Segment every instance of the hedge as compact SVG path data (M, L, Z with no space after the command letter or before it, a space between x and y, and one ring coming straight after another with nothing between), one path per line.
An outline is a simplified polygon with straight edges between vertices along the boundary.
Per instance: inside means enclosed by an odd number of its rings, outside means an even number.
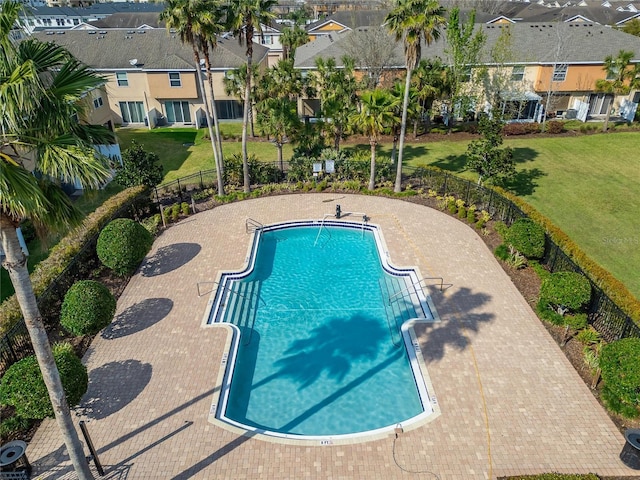
M532 220L527 218L522 218L515 221L507 230L504 238L506 243L513 246L516 250L528 258L533 259L542 258L544 254L545 242L545 233L543 227L536 223Z
M52 248L48 257L38 264L30 276L35 295L39 298L45 291L64 271L77 254L81 251L87 242L91 241L119 210L132 204L146 191L146 187L138 186L123 191L106 200L103 204L85 218L81 225L74 229ZM13 295L0 304L0 334L4 334L23 317L16 297Z
M575 242L571 240L567 234L557 227L546 217L541 214L534 208L521 199L498 187L494 187L495 191L512 201L530 218L542 226L550 237L584 272L594 284L601 288L610 299L637 323L640 324L640 301L627 288L624 284L586 255Z

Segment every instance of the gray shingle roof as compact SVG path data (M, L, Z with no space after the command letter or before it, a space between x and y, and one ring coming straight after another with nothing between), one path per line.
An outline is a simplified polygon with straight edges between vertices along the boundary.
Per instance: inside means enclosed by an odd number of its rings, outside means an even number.
M164 7L164 3L155 3L151 2L145 3L113 2L107 3L97 3L84 7L64 7L66 6L54 7L45 6L37 7L31 7L31 10L39 15L54 15L81 16L104 15L109 15L121 12L160 12Z
M378 9L374 10L360 10L338 11L327 17L312 23L307 26L307 30L310 30L330 21L334 21L352 29L359 27L370 26L379 26L383 24L386 16L389 11L388 9Z
M565 63L602 63L607 55L616 55L622 49L635 52L634 62L640 62L640 38L602 25L582 24L517 23L504 26L479 24L476 28L481 28L488 38L483 53L482 62L490 62L490 50L507 27L511 33L511 47L514 64L541 63L553 63L559 61ZM344 54L343 41L352 31L323 37L300 47L296 50L295 67L300 68L314 68L316 57L335 58L338 65L342 65L341 58ZM446 35L441 35L440 40L427 47L423 45L422 58L433 58L437 56L446 61ZM404 67L404 57L402 44L398 42L394 51L393 66ZM559 38L562 51L559 58L555 58ZM394 41L391 36L389 41Z
M42 41L50 41L64 46L80 61L98 70L129 69L131 59L138 59L138 63L143 69L194 69L194 63L192 47L182 43L177 35L168 33L165 29L148 29L139 33L127 34L125 30L85 31L67 31L63 34L47 35L44 31L32 35ZM246 49L234 39L223 40L219 38L217 47L211 56L212 68L221 69L229 69L238 68L246 62ZM256 64L267 56L268 49L260 45L253 44L253 58Z
M159 20L159 12L121 12L105 17L104 19L86 22L98 28L137 28L143 25L147 25L153 28L164 28L164 23Z

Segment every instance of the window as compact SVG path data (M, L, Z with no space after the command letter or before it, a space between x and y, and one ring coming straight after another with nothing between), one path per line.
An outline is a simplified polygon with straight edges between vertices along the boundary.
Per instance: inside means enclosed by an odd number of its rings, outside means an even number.
M273 37L270 35L266 35L262 37L262 42L260 42L264 45L269 45L273 44Z
M59 26L64 26L65 22L65 19L56 19L56 24Z
M189 107L189 103L185 101L165 101L166 116L169 123L191 123L191 119Z
M145 119L144 111L143 106L143 102L137 102L119 102L120 109L123 123L143 123Z
M173 87L181 87L181 82L180 73L178 72L169 72L169 76L170 86Z
M77 19L73 19L73 25L79 25L79 20Z
M513 67L511 75L511 81L516 81L514 82L522 81L524 78L524 73L525 69L524 65L518 65Z
M98 97L93 100L94 108L97 109L103 106L103 101L101 97Z
M125 72L116 72L116 78L118 86L123 87L129 86L128 82L127 73Z
M565 81L568 68L568 64L561 64L554 66L552 81L555 82L560 82Z

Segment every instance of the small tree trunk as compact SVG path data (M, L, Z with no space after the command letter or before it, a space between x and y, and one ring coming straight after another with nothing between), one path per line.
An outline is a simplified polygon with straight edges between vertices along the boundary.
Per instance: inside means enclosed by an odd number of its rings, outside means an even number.
M611 113L613 106L612 104L607 110L607 115L606 113L605 121L603 127L603 132L607 132Z
M563 338L561 342L560 346L563 347L565 346L569 339L570 335L569 336L570 327L569 325L565 325L565 328Z
M71 416L70 409L64 391L59 374L37 304L27 268L26 258L20 247L16 231L16 227L10 219L4 215L0 215L0 235L6 258L3 265L7 270L14 288L46 387L52 404L56 420L73 466L80 480L89 480L94 478L91 472Z
M284 173L283 156L283 144L279 142L276 143L277 151L277 156L278 162L280 166L280 170Z
M417 139L418 133L418 120L416 119L413 124L413 136L414 140Z
M375 189L376 164L376 149L377 143L375 139L371 138L370 141L371 155L370 174L370 178L368 188L371 191Z

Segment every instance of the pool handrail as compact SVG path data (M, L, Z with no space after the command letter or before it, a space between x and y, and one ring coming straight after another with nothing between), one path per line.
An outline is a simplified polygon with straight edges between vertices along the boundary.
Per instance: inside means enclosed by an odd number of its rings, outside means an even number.
M252 233L256 231L256 230L260 230L264 228L263 224L251 218L247 217L245 221L245 227L246 233Z
M391 305L392 301L397 297L404 296L411 288L421 284L424 280L440 280L440 284L439 289L442 292L444 288L444 281L442 277L425 277L420 280L414 283L408 287L399 292L398 292L393 295L389 297L388 304ZM448 288L454 284L446 284Z

